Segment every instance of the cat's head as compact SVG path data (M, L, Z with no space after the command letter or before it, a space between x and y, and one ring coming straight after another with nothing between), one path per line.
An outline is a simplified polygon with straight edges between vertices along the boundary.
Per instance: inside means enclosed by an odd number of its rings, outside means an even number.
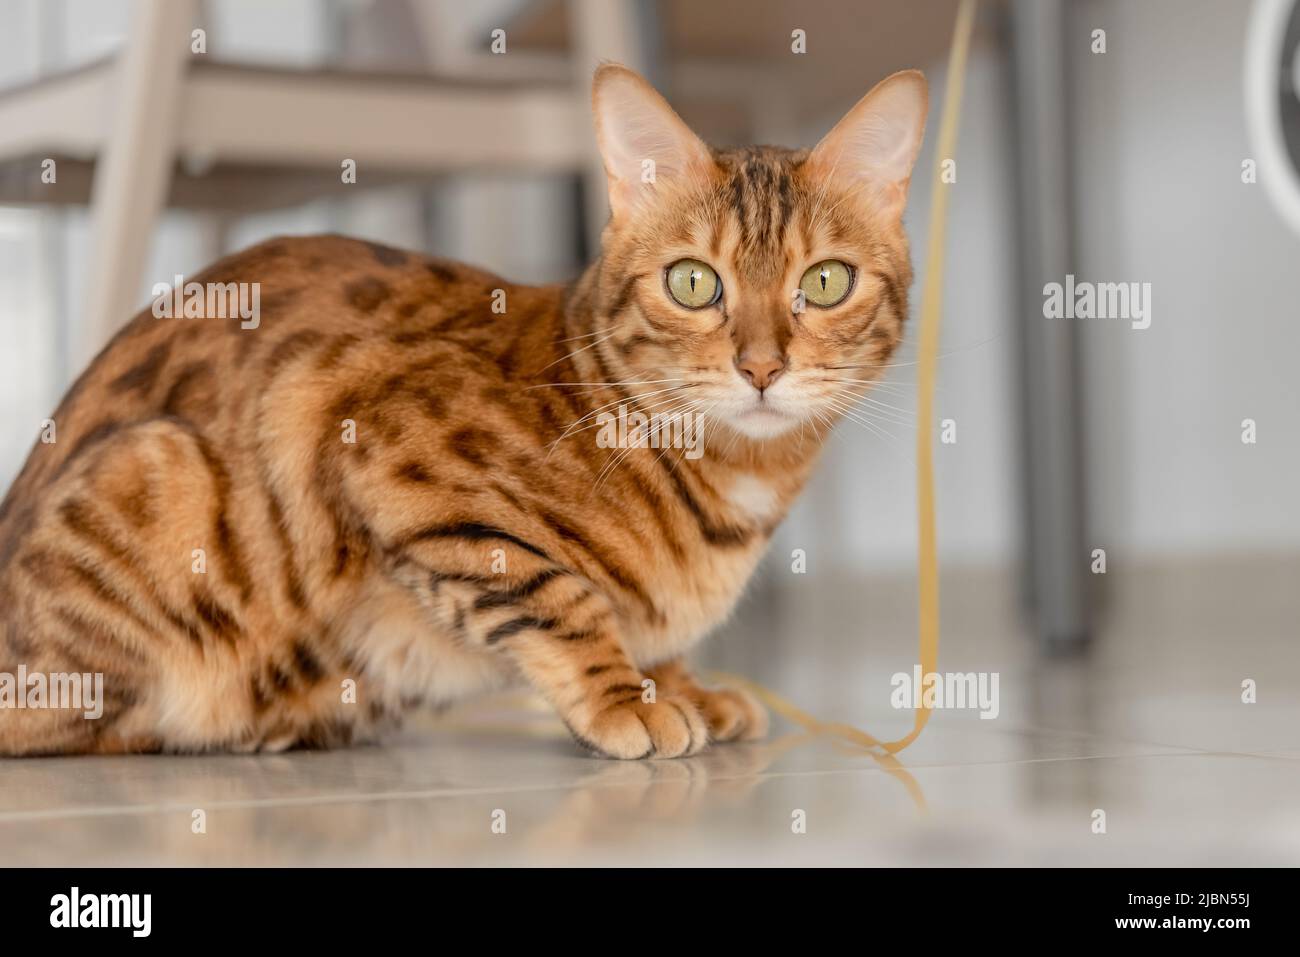
M624 66L604 65L596 71L593 96L597 135L607 175L612 216L605 231L599 278L596 338L602 362L651 411L694 411L752 438L774 437L802 424L836 418L882 371L900 339L912 269L901 219L927 113L927 84L919 71L896 72L869 91L812 151L767 146L717 151L703 144L647 82Z

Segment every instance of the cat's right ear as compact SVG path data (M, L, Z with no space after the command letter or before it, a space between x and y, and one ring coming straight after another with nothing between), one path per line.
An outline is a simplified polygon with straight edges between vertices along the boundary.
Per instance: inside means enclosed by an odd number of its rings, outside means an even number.
M617 64L607 63L597 68L593 84L593 108L597 139L608 181L610 206L615 218L627 215L653 198L656 185L704 173L712 162L708 147L696 136L652 86L634 71Z

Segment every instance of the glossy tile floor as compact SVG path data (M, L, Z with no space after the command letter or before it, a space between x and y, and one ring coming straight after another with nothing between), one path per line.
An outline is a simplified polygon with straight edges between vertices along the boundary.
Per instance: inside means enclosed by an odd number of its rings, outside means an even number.
M940 711L895 766L777 721L765 743L722 746L690 760L614 763L583 756L549 715L518 695L476 704L436 720L418 721L383 745L340 752L250 756L22 760L0 763L0 862L7 865L550 864L934 865L939 864L1300 864L1300 608L1294 587L1300 568L1293 562L1260 562L1225 583L1221 568L1162 568L1135 575L1108 596L1107 625L1087 658L1044 661L1016 625L1006 576L951 574L946 583L942 670L999 672L1000 714L990 721L973 712ZM822 718L851 722L881 737L896 737L910 727L910 714L889 707L890 676L914 664L910 580L829 589L763 589L708 651L711 663L760 679ZM1258 683L1258 703L1243 704L1240 687L1247 678ZM1105 811L1106 833L1093 834L1094 810ZM206 833L193 833L194 810L205 812Z

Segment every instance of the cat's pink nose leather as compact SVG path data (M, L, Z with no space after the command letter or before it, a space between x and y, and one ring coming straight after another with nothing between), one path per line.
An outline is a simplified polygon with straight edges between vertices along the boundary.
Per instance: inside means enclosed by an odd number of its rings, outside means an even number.
M786 367L786 360L782 357L749 357L741 356L736 358L736 365L741 374L757 389L761 391L769 387Z

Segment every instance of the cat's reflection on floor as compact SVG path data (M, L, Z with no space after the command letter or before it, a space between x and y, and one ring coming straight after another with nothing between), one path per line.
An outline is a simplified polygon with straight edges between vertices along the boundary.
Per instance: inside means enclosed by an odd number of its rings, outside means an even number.
M681 826L730 827L736 806L755 805L779 827L789 828L789 809L761 792L775 761L817 738L804 732L761 741L717 746L689 759L618 762L585 756L570 742L533 721L511 731L499 725L479 730L425 730L387 744L336 751L295 752L279 755L77 759L76 775L68 775L67 758L15 762L7 768L18 793L43 795L42 806L0 808L0 843L11 849L13 863L271 865L291 858L306 864L452 864L505 862L561 863L580 854L641 846ZM875 759L907 788L918 808L925 806L917 785L894 759Z

